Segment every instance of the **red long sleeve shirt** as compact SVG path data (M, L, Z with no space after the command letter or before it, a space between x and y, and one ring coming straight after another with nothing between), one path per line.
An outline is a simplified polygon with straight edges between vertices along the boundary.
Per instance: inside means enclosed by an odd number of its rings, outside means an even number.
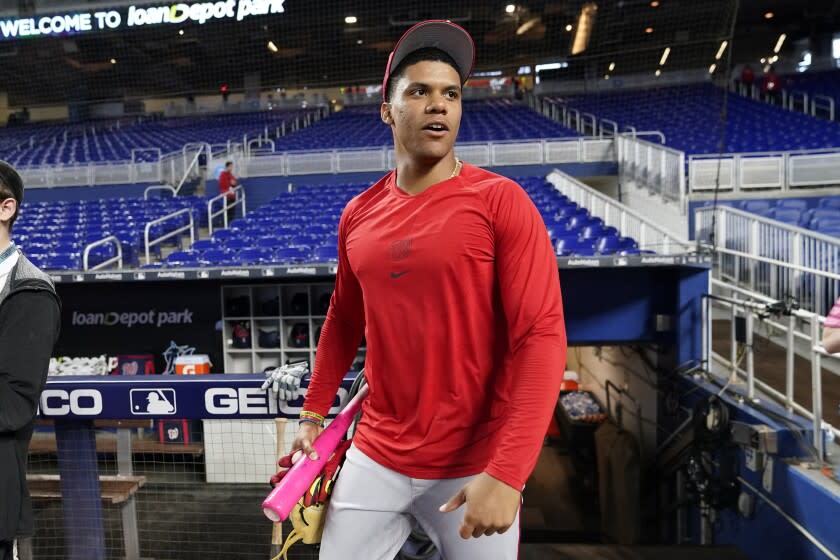
M227 198L231 199L234 198L229 191L238 184L236 179L232 173L224 169L219 175L218 180L220 194L229 193Z
M357 350L363 331L367 339L366 376L371 390L354 441L361 450L382 465L412 478L439 479L467 476L484 472L520 490L536 464L550 414L555 406L566 358L566 341L557 264L543 221L525 191L513 181L465 163L460 174L412 196L397 187L393 171L348 204L339 224L339 260L335 289L319 343L315 366L304 408L325 415Z

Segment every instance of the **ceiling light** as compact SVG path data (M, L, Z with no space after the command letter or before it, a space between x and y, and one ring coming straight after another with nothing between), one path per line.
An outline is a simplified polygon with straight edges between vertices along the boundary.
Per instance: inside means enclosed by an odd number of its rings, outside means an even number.
M655 76L658 77L661 75L661 70L659 69L658 68L655 72Z
M712 74L714 73L717 67L717 65L716 64L712 64L709 68L709 73Z
M761 64L765 64L766 62L766 58L761 58L760 61Z
M346 16L345 19L345 23L348 24L354 24L358 21L356 16Z
M112 65L117 63L117 60L115 58L111 58L110 61L110 62Z
M609 74L605 74L604 77L605 80L609 80L610 78Z
M658 0L652 0L650 4L651 7L655 8L659 7L660 4Z
M535 67L535 71L538 73L545 70L553 70L567 68L569 63L564 61L562 62L554 62L542 64L537 64Z
M279 50L275 43L273 41L269 40L267 44L267 48L272 52L277 53Z
M565 28L566 31L568 32L572 31L573 27L573 25L571 24L567 24Z
M653 27L648 27L645 29L645 33L650 34L651 32L652 34L654 30Z
M667 60L671 50L670 47L666 47L662 55L660 60L659 65L662 66L666 63Z
M179 35L183 36L184 34L184 30L182 29L179 30Z
M611 62L609 66L609 70L610 72L614 71L616 65L615 62Z
M727 41L723 41L720 46L715 57L716 60L720 60L727 47L728 43Z
M774 53L779 53L786 38L786 34L782 33L779 37L776 44L774 48Z
M774 13L772 12L767 12L764 14L764 18L770 20L768 19L772 19L774 17Z
M539 22L540 18L538 17L534 17L521 25L516 31L516 35L523 35L529 31Z
M598 8L597 4L593 2L587 2L582 8L578 18L572 45L571 54L576 55L586 51L594 28L595 20Z
M778 55L775 55L769 59L768 62L772 64L776 63L777 62L779 58Z
M515 12L516 8L517 7L513 4L507 4L505 8L505 12L509 14L511 14Z
M359 45L362 45L363 44L363 40L362 39L358 39L356 43Z

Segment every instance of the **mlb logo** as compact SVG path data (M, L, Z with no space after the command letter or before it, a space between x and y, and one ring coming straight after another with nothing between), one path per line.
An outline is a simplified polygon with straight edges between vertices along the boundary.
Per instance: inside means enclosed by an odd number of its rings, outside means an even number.
M154 388L152 389L130 389L130 397L131 411L133 415L160 416L165 416L174 415L177 411L175 390L170 388Z

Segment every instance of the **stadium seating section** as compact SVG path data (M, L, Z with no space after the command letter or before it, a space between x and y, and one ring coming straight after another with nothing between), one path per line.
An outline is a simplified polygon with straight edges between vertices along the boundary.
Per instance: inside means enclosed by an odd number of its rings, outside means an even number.
M82 268L83 251L86 245L113 235L119 240L123 251L124 267L138 266L140 253L143 249L145 228L147 223L184 208L192 208L195 222L198 226L207 225L206 202L202 197L188 197L153 199L119 199L92 201L37 203L24 203L20 217L13 227L12 238L38 266L50 270L78 270ZM167 222L151 227L150 238L154 239L188 224L190 219L184 214ZM116 255L116 249L113 244L94 248L90 255L90 267ZM154 246L155 254L160 255L160 245Z
M188 250L174 250L163 259L143 266L149 268L167 267L242 266L335 262L337 258L337 227L342 210L350 199L368 187L367 183L346 185L300 186L293 192L284 192L271 202L231 222L228 228L214 231L210 238L197 240ZM199 197L149 199L123 199L86 202L62 202L27 204L13 232L14 239L37 264L49 270L76 270L81 268L84 246L113 234L120 240L127 268L139 266L144 247L144 231L147 223L182 208L192 208L197 227L206 226L206 200ZM584 256L641 253L633 238L622 237L618 231L564 196L541 177L517 178L539 209L558 256ZM170 232L188 223L185 217L152 227L151 239ZM99 247L91 253L91 266L114 256L114 246ZM160 260L160 245L155 245L154 255Z
M246 134L250 139L264 133L267 127L271 136L284 120L288 127L295 118L304 115L302 111L267 112L180 117L139 122L126 119L99 121L83 124L38 124L0 129L0 158L18 167L63 164L84 164L94 162L127 161L132 159L132 150L159 148L162 154L180 151L185 144L196 142L224 145L228 140L241 142ZM140 161L154 161L159 156L149 151L136 153L136 159Z
M725 152L730 153L798 150L840 147L840 123L826 121L731 93L725 94L723 90L710 84L695 84L662 88L572 96L556 98L571 107L604 118L616 121L622 130L626 126L634 126L638 131L657 130L665 133L667 145L690 154L718 153L720 139L719 121L724 95L728 95L728 117Z
M180 151L186 143L205 142L212 145L225 144L228 140L240 143L245 135L252 139L268 130L272 138L285 120L287 134L295 117L303 117L305 111L272 111L268 112L180 117L137 122L127 119L120 119L81 124L38 124L0 129L0 158L18 167L62 164L67 165L131 160L154 161L159 156L148 148L159 148L162 154ZM522 105L515 104L509 100L464 102L464 113L458 139L462 142L516 140L539 138L560 138L578 136L577 132L565 128ZM378 106L348 108L297 132L276 139L276 151L335 149L361 147L380 147L392 144L391 131L380 121Z
M757 214L764 217L776 220L788 225L804 228L826 235L840 237L840 196L827 197L759 199L735 200L724 200L718 201L718 206L727 206ZM713 202L707 201L702 206L711 206Z
M505 99L488 101L464 101L463 114L457 142L480 142L545 138L557 138L576 137L578 133L544 117L525 106ZM307 128L279 140L276 147L277 151L335 149L391 146L392 135L389 127L382 123L379 116L379 106L349 107Z
M783 77L783 87L789 91L800 91L808 93L810 97L817 94L827 96L834 99L835 107L835 112L840 111L840 71L807 72L788 75Z

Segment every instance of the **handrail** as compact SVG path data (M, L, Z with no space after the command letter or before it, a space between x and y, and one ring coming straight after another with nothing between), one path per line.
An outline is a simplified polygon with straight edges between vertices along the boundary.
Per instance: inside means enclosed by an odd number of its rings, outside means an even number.
M614 137L618 135L618 123L612 120L603 118L600 120L599 133L599 137L602 138L604 137L604 133L609 130L604 126L608 124L612 126L612 136Z
M83 252L83 271L94 270L99 270L116 262L121 270L123 266L123 255L120 241L115 236L111 235L100 240L86 245ZM113 242L118 250L116 256L106 260L93 267L89 267L89 255L92 249L99 246L103 246Z
M669 254L675 249L682 252L687 252L693 248L692 243L685 239L679 238L637 212L613 198L597 191L571 176L556 169L548 175L547 180L553 184L556 190L567 196L573 201L590 209L595 206L594 201L598 201L604 209L604 215L600 216L606 225L612 225L624 234L631 227L631 222L635 220L639 225L642 239L637 239L641 247L655 245L657 249ZM647 243L646 239L648 230L652 232L662 241L653 244ZM613 212L618 212L618 220L611 220ZM562 187L567 187L568 193Z
M592 136L596 135L598 131L597 128L597 118L594 114L586 112L582 112L580 116L590 119L592 130ZM585 134L585 130L587 122L585 119L583 123L581 132Z
M741 158L758 157L785 156L810 155L836 153L840 152L840 148L836 147L829 147L825 148L818 148L795 150L785 150L754 152L731 152L721 153L695 154L689 155L689 160L715 159L741 157Z
M742 376L747 382L748 399L753 399L756 386L791 411L800 414L813 422L813 443L818 452L820 461L824 458L824 449L821 368L821 358L826 357L837 359L834 355L828 354L821 345L820 326L826 319L819 314L799 309L791 310L786 326L782 321L774 321L763 316L766 311L766 304L777 301L751 291L711 278L711 287L731 292L729 298L713 295L704 296L704 336L703 357L710 365L712 357L730 367L731 373ZM775 329L785 333L787 341L785 345L786 357L785 393L781 392L755 378L753 361L748 357L754 350L749 345L745 350L748 355L746 371L739 368L732 358L728 360L714 352L711 347L713 321L710 307L715 304L724 306L734 311L739 306L748 314L747 329L754 332L752 316L757 314ZM795 337L808 342L808 352L811 363L811 388L812 406L810 410L794 401L794 373ZM807 332L799 332L796 328L798 322L807 322ZM731 321L731 340L735 338L735 321ZM840 435L840 430L832 426L831 430L835 437ZM747 338L751 337L752 332L747 332Z
M270 139L265 139L261 137L257 137L249 140L246 148L246 153L250 155L252 153L251 148L252 144L257 143L260 148L264 142L271 145L271 151L274 152L276 150L274 141Z
M811 102L811 116L816 116L817 109L823 108L828 110L829 114L829 120L834 121L835 117L835 103L833 98L829 96L821 94L813 94ZM822 107L817 105L818 100L823 100L827 101L827 105Z
M173 197L177 195L175 188L171 186L167 185L155 185L147 187L144 191L144 199L148 201L148 195L150 191L161 190L167 190L172 192Z
M193 157L190 163L185 169L182 177L175 189L176 196L187 180L193 167L197 167L199 160L201 154L203 150L198 150Z
M581 116L580 111L574 108L567 107L567 111L565 120L563 124L567 128L571 128L571 116L574 115L575 117L575 130L581 133Z
M226 193L222 193L208 200L207 204L208 226L208 232L212 235L214 228L214 220L217 216L222 215L224 223L224 230L229 226L228 221L227 210L239 204L242 206L242 216L246 217L246 194L243 186L239 185L231 189ZM215 202L223 199L224 203L221 209L215 212L212 209L215 204ZM229 203L227 196L229 192L234 192L236 196L234 201Z
M733 214L747 219L753 221L771 226L777 229L783 230L806 237L810 237L816 240L826 242L835 245L840 249L840 239L811 230L788 224L747 211L727 206L704 206L695 208L695 231L698 235L700 231L700 223L699 219L701 214L715 211L721 214ZM719 222L723 217L718 216L717 221Z
M717 252L729 255L757 261L766 264L790 269L805 274L810 274L827 278L827 279L840 281L840 274L831 272L802 265L798 265L764 256L747 253L743 251L717 246L713 249ZM699 250L709 250L713 248L709 243L699 243Z
M629 125L625 125L623 130L627 132L625 133L631 134L634 139L637 135L637 129L633 126Z
M802 113L807 114L809 111L808 94L807 92L796 90L792 90L789 95L787 108L792 111L796 110L794 106L797 99L801 98L802 106Z
M151 221L146 224L144 232L146 264L151 263L150 252L151 247L183 232L189 230L190 234L191 244L195 241L195 234L193 212L191 208L183 208L160 218ZM149 237L151 228L155 225L168 221L182 214L187 214L189 217L189 224L161 236L151 241Z
M657 131L653 130L654 131L634 131L634 137L643 136L657 136L660 140L660 144L665 145L666 143L666 139L665 135L661 131Z

